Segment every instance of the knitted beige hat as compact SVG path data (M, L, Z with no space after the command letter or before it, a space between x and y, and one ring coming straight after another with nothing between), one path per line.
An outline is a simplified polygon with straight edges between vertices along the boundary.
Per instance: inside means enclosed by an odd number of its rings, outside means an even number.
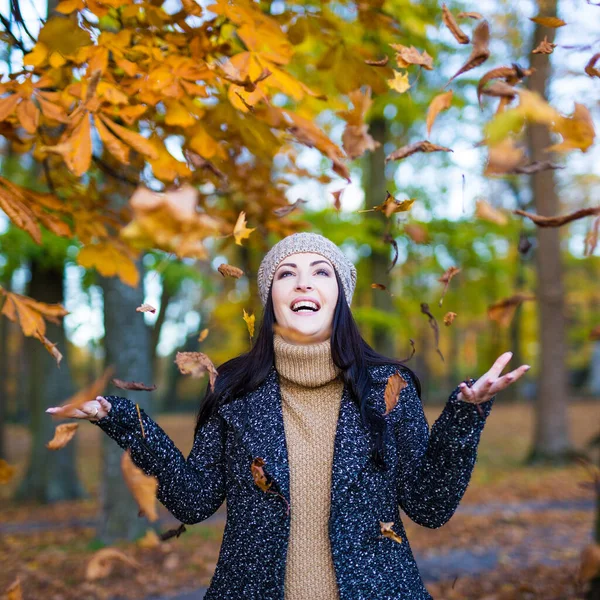
M332 241L319 234L304 232L291 234L282 239L270 249L261 262L257 276L260 297L263 306L265 306L275 271L282 260L291 254L312 252L320 254L331 261L342 283L347 303L350 306L356 283L357 271L353 264Z

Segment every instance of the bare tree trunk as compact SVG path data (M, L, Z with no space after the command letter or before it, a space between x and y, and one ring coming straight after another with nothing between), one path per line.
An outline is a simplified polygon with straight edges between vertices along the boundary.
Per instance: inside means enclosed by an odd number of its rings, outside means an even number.
M376 118L370 124L370 133L375 140L379 142L380 146L368 155L365 176L366 203L370 208L380 204L385 200L386 194L385 161L384 143L386 139L387 127L386 119ZM389 256L390 245L384 250L373 249L369 259L372 282L383 284L388 290L392 281L390 275L387 271L390 261ZM374 326L372 332L373 346L378 352L391 357L395 355L396 351L393 331L388 327ZM394 310L393 303L390 295L384 291L372 289L372 306L378 310L390 313ZM367 221L375 227L378 235L383 238L389 221L382 212L377 212Z
M76 445L72 443L57 451L48 450L45 445L52 437L57 423L44 412L46 408L60 404L75 392L69 366L65 333L63 326L48 323L46 336L55 343L63 354L63 359L58 368L55 360L47 351L39 341L33 338L27 338L25 344L31 358L29 377L31 384L29 398L30 429L32 442L27 471L16 492L15 499L43 503L50 503L81 498L87 496L77 476L75 456ZM63 266L45 267L38 261L34 261L31 266L31 277L29 294L38 301L50 303L63 303Z
M555 463L572 458L572 449L569 436L567 411L568 399L566 365L566 350L567 344L564 308L564 292L558 228L537 228L536 266L537 270L537 293L541 358L541 366L537 386L535 434L533 447L528 458L529 462L548 461ZM559 202L552 170L535 173L531 177L531 185L537 214L546 216L558 214ZM551 74L549 54L531 54L531 65L535 70L528 80L530 88L545 97ZM532 161L546 160L550 157L543 149L551 144L550 134L546 125L531 125L528 130L528 142ZM556 30L536 25L533 42L535 48L546 35L551 43L554 39ZM556 16L558 0L546 0L538 4L542 16Z

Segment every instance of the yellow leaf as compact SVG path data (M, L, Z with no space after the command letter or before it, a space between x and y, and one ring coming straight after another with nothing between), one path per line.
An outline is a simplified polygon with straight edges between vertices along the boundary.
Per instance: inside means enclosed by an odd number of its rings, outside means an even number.
M48 48L42 43L38 42L33 48L32 51L25 55L23 59L23 64L27 66L32 66L37 67L42 65L48 56Z
M257 228L247 228L246 225L245 212L241 211L235 224L233 233L234 235L236 244L242 245L241 241L249 237L250 233Z
M158 515L156 503L156 494L158 487L158 482L155 477L147 475L139 468L132 461L129 449L122 455L121 463L121 467L125 482L130 490L137 503L141 513L152 522L158 520Z
M50 54L49 59L49 64L54 68L59 68L63 66L67 62L65 58L60 53L55 51Z
M400 93L404 93L406 91L410 88L408 77L408 73L406 72L394 71L394 79L388 80L388 84L390 88Z
M476 203L476 207L475 216L481 219L500 225L505 225L508 223L508 219L505 214L504 214L492 206L484 200L478 200Z
M159 155L152 142L135 132L115 123L102 115L98 116L108 128L112 130L112 132L137 151L153 160L157 160Z
M132 258L116 247L113 242L108 241L83 247L79 252L77 258L77 262L85 268L96 268L100 274L106 277L118 276L124 283L132 287L137 287L139 280L139 274L136 266Z
M25 97L19 104L16 109L16 115L20 123L27 133L33 135L36 133L39 121L39 111L31 100Z
M165 124L173 126L179 126L184 128L193 126L196 121L186 108L180 103L176 101L166 102L167 110L165 117Z
M55 9L59 13L67 15L77 10L84 10L84 5L83 0L62 0Z
M243 318L246 323L250 338L254 337L255 321L255 316L254 314L250 315L251 314L246 313L245 309L243 309Z
M117 158L121 163L125 165L129 164L129 159L130 149L106 128L100 119L95 119L95 126L101 139L107 150Z
M579 149L586 152L593 143L595 137L594 124L589 110L583 104L575 103L574 113L569 117L562 117L557 121L554 129L563 136L563 141L545 149L546 152L561 152Z
M129 103L129 97L115 86L103 81L99 81L97 88L97 93L99 97L103 97L107 101L114 105L127 104Z
M565 21L557 17L547 16L537 16L529 19L532 21L543 26L553 28L557 28L566 25Z
M402 543L402 538L391 529L395 522L380 522L380 530L382 535L398 543Z
M57 52L63 55L70 55L76 52L80 47L92 44L90 34L79 27L77 19L69 17L56 16L48 19L38 34L38 41L43 43L47 47L49 52Z
M195 152L204 158L209 159L218 154L222 154L221 149L217 141L206 132L204 128L198 128L189 142L189 147Z
M4 459L0 459L0 484L7 484L14 476L16 472L16 468L8 464Z
M39 334L45 334L46 328L44 317L53 322L59 322L59 318L69 313L60 305L56 304L52 305L39 302L25 296L0 289L0 292L5 296L5 300L1 313L14 322L19 324L23 332L26 336L35 337Z

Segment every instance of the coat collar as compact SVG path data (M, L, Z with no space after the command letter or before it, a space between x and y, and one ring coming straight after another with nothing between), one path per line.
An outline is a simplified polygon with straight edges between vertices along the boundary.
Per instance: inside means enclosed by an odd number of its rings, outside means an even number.
M220 407L217 411L229 424L241 443L248 452L248 470L253 459L260 457L265 461L264 470L273 481L277 491L290 503L289 465L285 435L278 373L273 365L265 380L257 389ZM342 501L344 495L370 460L370 438L366 429L362 424L359 410L352 399L348 388L344 385L335 437L332 473L332 505ZM383 413L385 404L384 391L388 377L395 371L397 367L385 366L370 369L373 383L368 402Z

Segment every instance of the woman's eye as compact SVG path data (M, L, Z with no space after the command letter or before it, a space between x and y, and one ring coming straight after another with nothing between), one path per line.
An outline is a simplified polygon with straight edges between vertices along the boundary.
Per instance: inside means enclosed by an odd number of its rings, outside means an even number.
M324 269L320 269L320 270L316 272L319 273L325 273L325 275L329 276L329 272L328 271Z
M280 273L278 278L281 279L286 274L291 274L291 272L289 271L284 271Z

